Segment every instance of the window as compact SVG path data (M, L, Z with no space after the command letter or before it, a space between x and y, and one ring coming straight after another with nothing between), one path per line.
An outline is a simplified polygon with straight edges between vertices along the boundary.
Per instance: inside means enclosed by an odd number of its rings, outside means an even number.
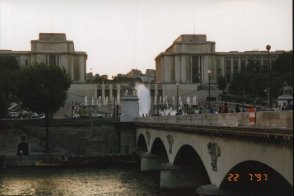
M226 59L226 63L225 70L226 68L225 72L227 73L230 73L231 71L231 59L232 58L228 57Z
M246 64L246 59L245 61L244 57L242 57L241 62L241 70L245 70Z
M75 64L77 65L74 65L74 80L76 80L76 81L80 79L80 70L79 65ZM51 63L50 65L52 65Z
M175 79L175 64L174 63L170 65L171 75L171 80L174 81Z
M238 65L239 61L238 63L238 58L234 58L233 63L233 73L238 73Z
M217 77L221 76L222 75L222 71L220 59L218 57L216 61L217 73Z
M102 98L102 89L97 89L97 97L101 96Z
M155 95L155 89L151 89L150 91L151 97L154 97Z
M105 89L105 97L109 97L110 93L109 89Z
M49 63L47 60L47 64L50 65L59 65L59 56L53 55L49 55Z
M202 63L199 63L200 59L200 57L198 56L193 56L191 57L192 73L192 83L197 83L201 81L200 76L201 78L201 68L200 64Z
M163 95L163 93L162 89L158 89L158 97Z
M117 91L116 87L113 87L112 92L113 96L116 97L117 95Z

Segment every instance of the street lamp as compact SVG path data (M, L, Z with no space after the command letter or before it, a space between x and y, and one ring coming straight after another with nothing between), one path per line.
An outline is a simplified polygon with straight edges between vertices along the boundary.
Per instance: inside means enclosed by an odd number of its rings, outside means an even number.
M74 102L72 102L72 113L71 117L74 118Z
M268 102L268 106L270 109L272 105L271 100L271 65L270 52L271 46L269 45L267 45L266 48L268 52L268 89L267 94Z
M176 85L177 89L177 98L176 102L177 100L177 106L176 104L177 110L178 112L179 106L179 100L178 89L179 83L177 81Z
M208 104L209 110L211 108L210 101L210 80L211 70L208 70L208 86L209 84L208 93Z

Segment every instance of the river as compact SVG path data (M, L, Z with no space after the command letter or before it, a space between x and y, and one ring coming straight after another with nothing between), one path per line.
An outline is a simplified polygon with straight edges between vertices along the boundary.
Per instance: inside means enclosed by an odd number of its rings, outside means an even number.
M172 191L160 190L159 185L159 173L142 172L141 173L137 167L123 166L125 167L112 166L102 167L62 168L57 167L47 168L36 168L32 167L28 168L8 168L0 170L0 195L22 195L31 196L29 195L46 196L54 195L63 196L86 196L90 195L101 196L114 196L123 195L130 196L134 195L143 196L152 196L161 195L159 196L196 195L194 191L188 191L174 190Z

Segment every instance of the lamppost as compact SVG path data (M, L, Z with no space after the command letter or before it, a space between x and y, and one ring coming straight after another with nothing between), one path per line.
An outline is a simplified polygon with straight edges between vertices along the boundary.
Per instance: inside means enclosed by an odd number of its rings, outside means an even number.
M270 52L271 46L269 45L267 45L266 48L268 52L268 89L267 94L268 102L268 106L270 109L272 105L271 98L271 65Z
M208 86L209 84L208 93L208 104L209 110L211 108L210 101L210 80L211 70L208 70Z
M74 118L74 102L72 102L72 113L71 117Z
M178 111L179 107L179 98L178 91L179 83L177 81L176 85L177 89L177 97L176 102L177 100L176 108L177 106L176 110Z

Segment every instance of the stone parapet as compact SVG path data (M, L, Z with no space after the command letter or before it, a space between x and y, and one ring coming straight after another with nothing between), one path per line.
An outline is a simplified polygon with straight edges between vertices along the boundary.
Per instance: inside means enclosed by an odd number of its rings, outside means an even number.
M249 112L233 113L208 114L178 115L180 116L154 116L142 118L137 118L135 122L150 123L176 124L179 125L197 125L210 126L239 127L247 127L270 128L276 128L289 129L293 130L293 115L292 111L280 111L276 112L256 112L256 117L254 125L250 125L250 121Z

